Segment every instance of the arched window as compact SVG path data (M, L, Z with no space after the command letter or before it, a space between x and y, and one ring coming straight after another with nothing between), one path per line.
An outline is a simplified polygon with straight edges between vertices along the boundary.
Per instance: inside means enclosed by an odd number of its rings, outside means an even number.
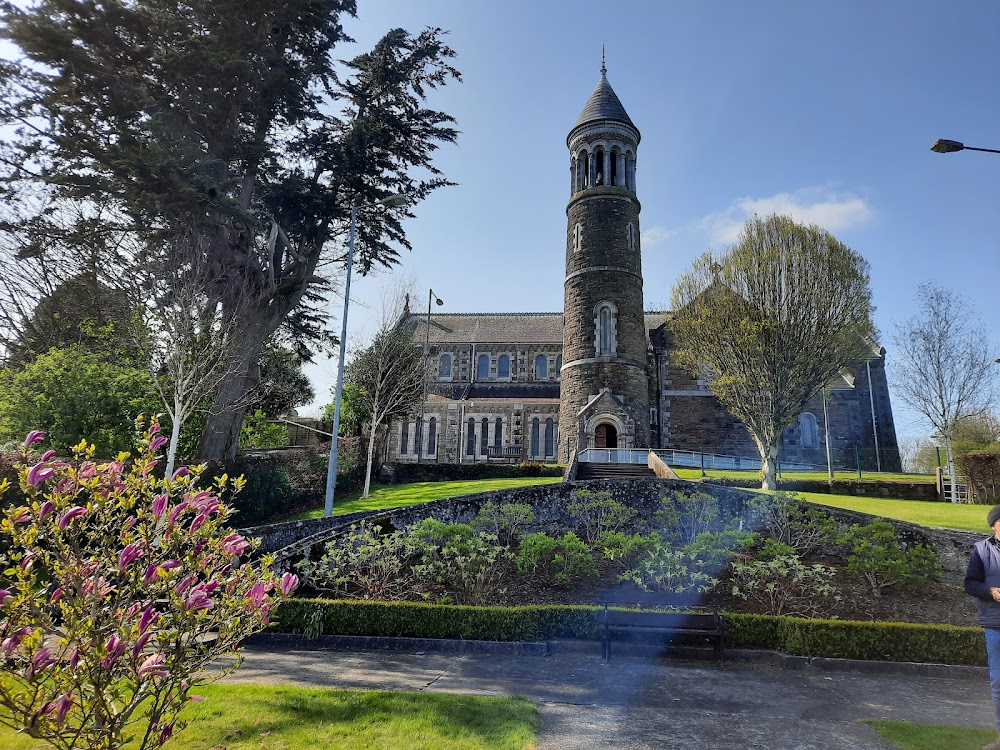
M428 431L428 438L427 455L436 455L436 418L432 416L429 420Z
M562 359L562 355L560 354L556 356L555 368L556 372L555 372L557 381L561 379Z
M498 379L510 379L510 358L507 354L502 354L498 357L497 366L498 374Z
M452 379L452 358L451 354L440 354L439 363L439 370L438 375L439 379Z
M610 167L610 176L608 184L612 186L616 186L619 185L619 174L618 170L619 164L619 154L617 149L613 149L611 154Z
M480 446L480 455L487 455L488 451L489 425L489 421L487 418L483 418L481 423Z
M616 356L616 309L612 303L606 301L598 304L596 311L596 338L595 347L597 356Z
M475 453L475 420L470 417L467 423L466 450L466 454L473 457Z
M502 445L503 419L498 417L495 421L494 432L494 446L499 449Z
M540 427L539 419L535 418L532 420L531 433L531 442L530 446L531 456L536 458L539 457Z
M550 418L545 421L545 432L544 436L545 444L545 456L550 457L554 456L555 427L553 419Z
M634 155L630 152L626 152L625 159L625 174L624 172L625 187L633 191L636 191L635 176L635 160Z
M547 356L543 354L538 354L535 359L535 380L546 380L548 377Z
M477 373L477 380L489 380L490 358L488 354L482 354L478 356Z
M594 186L606 185L606 175L604 174L605 158L604 150L601 148L596 148L594 154L594 173L595 175Z
M402 426L399 450L399 454L403 455L408 452L409 432L409 424L407 421L403 421Z
M420 456L423 452L423 423L420 421L415 421L414 453Z
M809 412L806 412L799 416L799 424L801 435L801 443L803 448L819 448L819 440L817 419L815 415Z
M578 189L584 189L590 186L590 168L589 170L590 160L589 153L585 150L579 154L577 165L578 169Z

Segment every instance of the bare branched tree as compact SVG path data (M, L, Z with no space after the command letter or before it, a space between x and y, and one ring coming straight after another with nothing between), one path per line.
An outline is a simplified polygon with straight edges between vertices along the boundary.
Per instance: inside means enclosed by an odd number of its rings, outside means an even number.
M956 431L964 421L987 413L997 400L996 364L998 353L996 345L990 340L985 327L976 317L966 302L956 293L926 282L920 286L917 295L918 313L895 327L894 338L897 351L892 369L893 385L905 403L925 418L945 442L951 479L951 498L956 501L954 446Z
M761 454L763 489L774 489L776 464L782 431L800 415L807 401L845 368L871 356L875 332L871 319L872 306L867 262L820 227L799 225L786 216L748 219L737 243L718 259L707 253L696 261L693 269L678 279L673 290L674 315L670 322L680 362L709 381L710 388L726 408L745 425Z

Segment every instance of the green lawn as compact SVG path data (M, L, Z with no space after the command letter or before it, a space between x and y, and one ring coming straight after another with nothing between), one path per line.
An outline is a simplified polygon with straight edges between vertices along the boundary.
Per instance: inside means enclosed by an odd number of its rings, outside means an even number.
M488 491L560 482L562 477L529 477L462 481L430 482L390 485L375 485L367 499L362 499L359 492L351 493L341 498L335 498L334 515L370 510L380 510L418 504L436 500ZM322 517L324 512L323 506L319 508L301 513L286 520L301 520Z
M534 747L539 718L537 706L523 698L496 698L430 693L399 693L380 691L349 691L249 685L212 685L197 689L206 700L190 704L183 714L191 723L167 745L178 750L244 750L266 747L288 750L358 750L365 749L450 750L528 750ZM0 726L0 746L6 750L40 750L49 746Z
M874 720L864 722L875 728L885 738L894 743L899 750L973 750L977 750L997 738L996 730L924 724L896 721Z
M884 473L863 472L862 477L864 481L915 482L933 483L935 479L934 475L918 474ZM760 473L755 470L746 471L734 470L714 470L710 469L705 471L708 477L717 478L741 478L756 479L760 477ZM788 480L818 480L825 481L830 478L825 470L818 472L783 472L781 478ZM683 479L697 479L701 477L701 470L697 468L689 468L673 467L676 474ZM836 471L835 478L839 480L858 480L858 475L856 471Z
M796 496L813 503L867 513L927 526L989 534L989 529L986 524L986 516L990 506L938 502L823 494L818 493L796 492Z

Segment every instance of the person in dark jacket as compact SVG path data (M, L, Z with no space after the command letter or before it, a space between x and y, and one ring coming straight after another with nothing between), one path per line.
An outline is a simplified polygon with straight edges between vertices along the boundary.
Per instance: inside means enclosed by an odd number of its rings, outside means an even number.
M979 623L984 629L989 669L989 674L998 732L1000 734L1000 504L988 511L987 522L995 535L974 544L964 582L965 591L977 600ZM994 742L987 745L982 750L1000 750L1000 737Z

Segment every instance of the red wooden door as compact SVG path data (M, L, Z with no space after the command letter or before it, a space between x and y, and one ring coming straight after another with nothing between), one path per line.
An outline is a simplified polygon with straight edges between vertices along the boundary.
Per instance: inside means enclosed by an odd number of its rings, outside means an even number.
M601 424L595 428L595 448L602 449L607 448L607 425Z

